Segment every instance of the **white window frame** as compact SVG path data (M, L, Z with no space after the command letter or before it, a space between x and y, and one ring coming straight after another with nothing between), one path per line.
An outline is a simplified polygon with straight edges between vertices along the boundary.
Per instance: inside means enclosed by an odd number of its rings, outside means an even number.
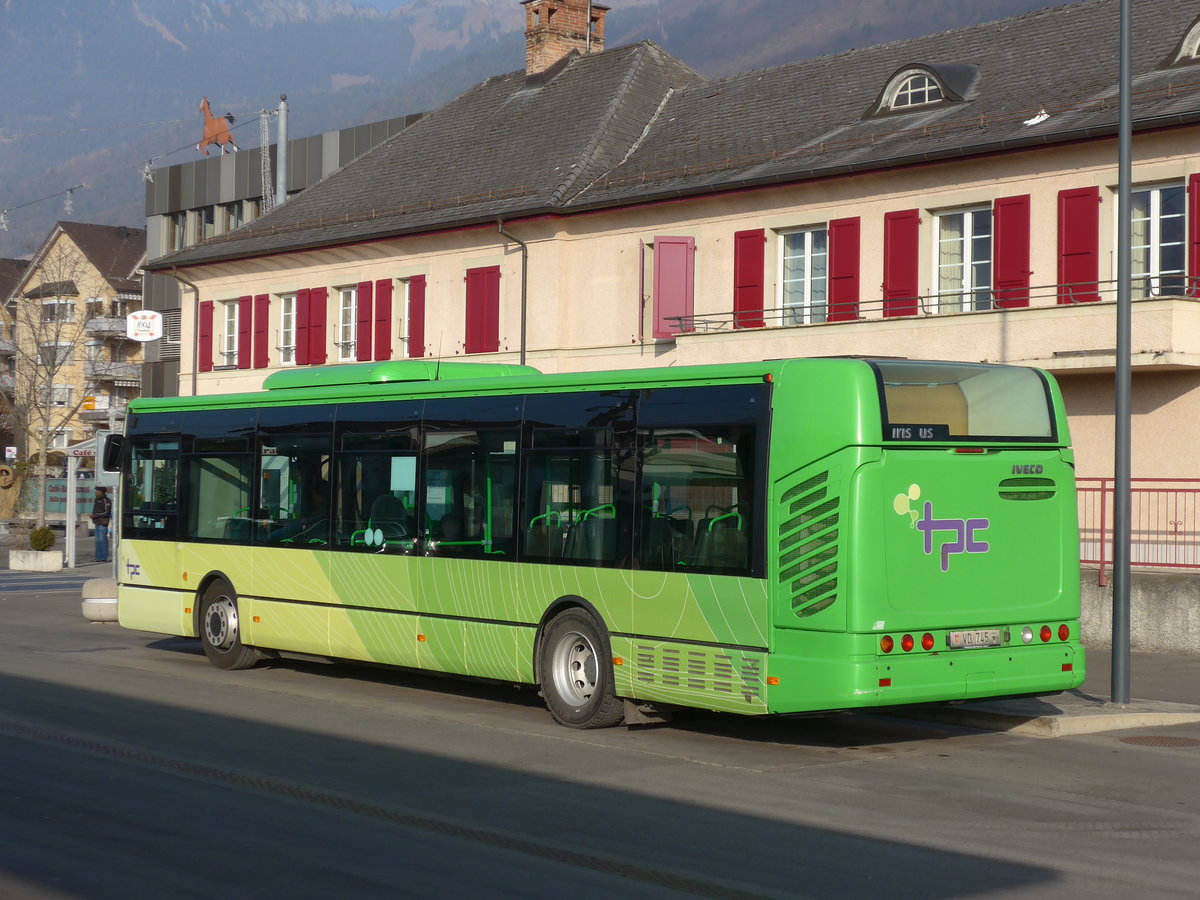
M71 432L69 429L61 429L54 432L49 441L48 446L48 450L65 450L70 446Z
M49 341L38 345L38 356L39 364L54 371L58 371L65 367L75 365L74 352L75 346L73 342L59 342ZM54 360L48 360L43 351L50 347L54 347L59 350L66 348L63 358L59 360L57 351Z
M945 94L939 82L927 72L922 70L911 70L902 73L895 79L894 86L889 92L885 108L893 110L909 109L936 104L945 101ZM916 83L920 79L919 87Z
M338 288L339 298L338 340L335 342L339 351L339 361L357 361L357 286Z
M68 408L72 405L73 393L73 387L69 385L53 384L44 384L40 386L41 402L43 408L51 407L56 408Z
M73 323L78 302L76 298L57 297L42 300L41 323L59 322L64 323ZM50 311L49 316L46 314Z
M828 283L829 244L828 223L819 225L779 231L778 236L777 304L783 325L814 324L827 322L828 306ZM798 277L788 271L788 262L798 260L802 270ZM798 242L801 246L789 248L789 243Z
M238 324L239 303L237 299L222 301L223 332L220 353L225 365L236 365L238 361Z
M1131 269L1132 299L1141 299L1154 296L1185 295L1187 283L1187 191L1184 181L1170 181L1133 186L1131 193L1132 208L1130 219L1133 236L1131 250L1132 264ZM1163 191L1177 190L1179 199L1179 211L1163 215ZM1168 219L1178 220L1180 227L1178 240L1163 241L1164 222ZM1177 248L1179 267L1164 267L1164 251L1168 248ZM1144 195L1149 198L1147 216L1139 216L1138 198ZM1138 222L1147 222L1144 243L1138 243ZM1147 260L1139 260L1139 251L1146 251ZM1170 286L1164 289L1163 278L1170 279Z
M279 355L279 365L284 366L292 366L296 364L296 345L297 331L296 327L297 303L297 295L293 293L278 294L279 300L279 322L277 350Z
M989 204L944 210L933 213L933 245L932 250L933 294L931 312L940 313L992 309L995 256L995 236L993 206ZM944 223L960 217L962 221L961 233L952 240L944 235ZM961 286L947 289L944 283L945 272L957 267L961 280ZM948 263L943 253L951 243L957 244L960 254L958 263ZM986 237L986 259L975 253L982 245L979 240ZM986 222L986 233L981 233L980 226ZM986 278L978 277L986 271Z

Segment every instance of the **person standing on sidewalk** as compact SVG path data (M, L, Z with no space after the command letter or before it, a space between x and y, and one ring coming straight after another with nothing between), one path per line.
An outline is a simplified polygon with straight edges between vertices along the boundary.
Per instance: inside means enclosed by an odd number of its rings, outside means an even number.
M108 562L109 543L108 534L112 511L112 502L107 493L107 487L98 485L95 489L95 499L90 517L95 527L95 562Z

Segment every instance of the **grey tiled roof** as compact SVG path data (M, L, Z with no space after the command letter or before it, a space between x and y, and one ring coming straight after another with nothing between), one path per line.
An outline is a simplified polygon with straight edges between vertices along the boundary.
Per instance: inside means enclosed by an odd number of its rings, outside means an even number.
M146 229L71 222L59 222L58 226L71 238L114 290L124 293L141 293L141 280L136 271L145 254L146 248Z
M961 29L709 81L649 42L571 60L539 87L527 85L522 72L490 78L249 227L154 262L158 268L348 242L528 215L616 206L671 196L687 196L757 184L781 183L1114 134L1117 123L1118 0L1087 1ZM1161 68L1200 13L1197 0L1153 0L1134 4L1135 120L1140 129L1200 120L1200 64ZM871 114L890 77L912 64L950 75L964 99L901 113ZM1023 123L1044 108L1050 117L1035 126Z
M0 259L0 303L4 302L19 282L29 264L28 260L18 259L6 259Z

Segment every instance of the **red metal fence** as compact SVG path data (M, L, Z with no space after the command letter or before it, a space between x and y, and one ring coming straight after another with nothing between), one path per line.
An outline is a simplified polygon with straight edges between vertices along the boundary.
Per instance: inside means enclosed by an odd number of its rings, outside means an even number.
M1200 569L1200 479L1134 478L1131 490L1131 545L1130 562L1131 566ZM1098 565L1101 586L1108 583L1107 568L1112 564L1113 478L1077 478L1081 562Z

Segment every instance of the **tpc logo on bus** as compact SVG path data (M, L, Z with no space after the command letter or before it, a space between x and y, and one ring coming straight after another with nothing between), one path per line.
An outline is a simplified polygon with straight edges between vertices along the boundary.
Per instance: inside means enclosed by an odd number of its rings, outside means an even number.
M921 497L920 485L912 484L906 493L899 493L894 500L894 508L897 514L910 517L912 527L923 533L925 555L932 555L934 534L940 532L951 532L955 539L943 541L940 546L940 566L943 573L948 571L950 555L960 553L986 553L991 548L988 542L976 539L976 533L988 529L991 520L985 518L971 519L938 519L933 517L933 503L926 500L919 511L912 508L912 503Z

